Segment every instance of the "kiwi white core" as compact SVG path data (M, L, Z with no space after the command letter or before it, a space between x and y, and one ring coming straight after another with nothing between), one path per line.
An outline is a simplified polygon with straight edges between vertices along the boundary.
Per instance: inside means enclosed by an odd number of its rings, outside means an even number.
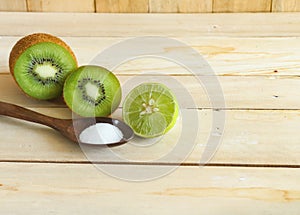
M96 85L89 83L88 82L85 86L86 91L87 95L95 100L100 96L98 87Z
M140 112L140 116L142 116L146 114L150 114L154 113L159 112L159 108L157 107L156 106L156 102L155 100L151 98L148 102L144 102L142 105L142 111Z
M57 68L53 67L51 64L47 63L42 63L44 64L40 64L36 66L35 71L40 77L45 78L50 78L55 77L55 76L57 72Z

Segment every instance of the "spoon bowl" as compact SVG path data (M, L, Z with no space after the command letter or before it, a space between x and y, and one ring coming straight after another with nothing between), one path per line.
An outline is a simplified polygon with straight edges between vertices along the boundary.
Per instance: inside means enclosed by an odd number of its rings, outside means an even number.
M94 118L79 118L71 120L73 125L69 128L74 131L75 136L78 143L93 145L100 145L115 146L123 144L127 142L133 138L134 134L133 130L125 123L124 122L117 119L110 118L106 117L98 117ZM82 132L87 128L93 125L97 124L98 123L105 123L113 125L119 129L122 133L123 135L121 140L117 142L111 143L99 144L82 142L79 137Z
M133 138L134 134L133 130L125 123L117 119L110 118L106 117L101 117L91 118L81 117L73 119L61 119L48 116L33 111L16 105L3 102L0 102L0 115L2 115L11 117L36 123L48 126L60 132L64 136L68 139L74 142L81 144L90 144L86 143L80 141L79 135L87 128L98 123L106 123L111 124L119 128L123 135L123 137L120 141L104 144L98 144L100 145L115 146L123 144L127 142ZM97 145L96 143L92 145Z

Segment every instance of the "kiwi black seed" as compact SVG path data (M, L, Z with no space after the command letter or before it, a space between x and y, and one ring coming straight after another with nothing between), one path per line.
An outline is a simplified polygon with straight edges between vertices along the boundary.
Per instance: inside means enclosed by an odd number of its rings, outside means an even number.
M64 86L63 93L64 99L67 105L72 111L81 116L92 117L100 117L107 116L114 112L119 105L121 100L121 88L120 83L116 76L111 72L103 67L95 66L81 66L75 71L70 74L66 80Z
M53 99L59 97L62 93L64 82L68 75L77 68L77 60L71 48L62 40L50 34L36 33L37 34L32 34L22 38L15 44L10 53L9 62L10 71L19 87L28 95L34 98L44 100Z

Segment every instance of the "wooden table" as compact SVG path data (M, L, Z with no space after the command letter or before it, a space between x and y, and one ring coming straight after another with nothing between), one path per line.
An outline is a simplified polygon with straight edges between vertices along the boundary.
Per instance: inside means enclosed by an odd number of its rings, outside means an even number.
M177 160L166 162L157 162L156 157L176 141L176 132L170 132L161 143L141 151L138 146L127 144L114 149L121 156L129 159L121 163L100 150L101 159L96 161L105 167L115 167L121 170L130 166L142 174L149 170L174 166L180 166L167 175L145 182L125 181L105 174L95 167L84 154L79 146L66 140L58 133L46 127L5 117L0 117L0 214L176 214L300 214L300 143L299 139L300 119L300 13L272 14L121 14L102 14L0 13L0 100L20 105L42 113L57 117L66 118L72 117L71 113L62 102L43 102L30 99L20 92L8 71L8 56L11 48L20 37L35 32L49 32L64 39L75 51L80 65L87 64L101 51L125 39L140 36L162 36L176 39L187 44L197 50L211 66L215 72L223 90L226 106L219 108L226 112L225 131L222 137L222 141L215 155L205 166L198 165L211 130L212 114L219 109L210 107L204 91L198 90L190 74L174 63L162 59L144 58L138 59L125 63L114 70L122 83L145 71L150 71L168 75L183 84L195 100L197 108L183 107L181 111L197 111L201 125L194 150L181 165ZM120 117L119 110L115 114Z

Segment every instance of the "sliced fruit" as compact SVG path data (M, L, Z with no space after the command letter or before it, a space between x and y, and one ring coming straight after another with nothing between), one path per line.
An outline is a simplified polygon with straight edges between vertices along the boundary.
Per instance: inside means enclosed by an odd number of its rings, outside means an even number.
M171 90L164 85L159 83L145 83L138 86L131 91L126 97L123 104L123 118L126 123L134 130L135 134L142 137L149 138L160 136L164 134L170 130L174 126L176 122L178 117L179 109L176 97L171 91Z
M10 53L9 63L10 71L18 85L26 94L37 99L46 100L59 97L62 93L64 82L69 73L77 68L77 61L73 52L67 44L58 38L48 34L38 33L36 34L28 35L17 42Z
M117 78L113 73L106 69L102 67L96 66L82 66L72 73L67 79L65 83L63 93L65 102L71 110L79 115L83 116L92 117L96 117L107 116L114 112L119 105L121 100L121 87L119 82Z

